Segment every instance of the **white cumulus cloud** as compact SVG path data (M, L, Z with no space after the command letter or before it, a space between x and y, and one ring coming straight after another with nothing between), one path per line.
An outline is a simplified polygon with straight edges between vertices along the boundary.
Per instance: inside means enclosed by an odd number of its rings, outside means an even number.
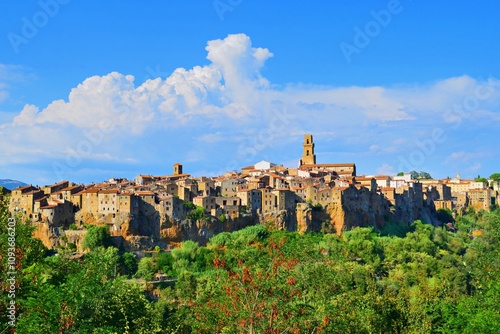
M291 84L276 88L261 74L265 63L274 55L266 48L254 47L249 36L235 33L223 39L209 41L206 46L208 65L177 69L166 77L152 78L138 85L133 76L116 72L84 79L79 85L70 90L67 99L54 101L46 106L25 105L12 122L0 126L0 136L10 139L0 142L0 150L12 161L40 162L49 157L65 157L71 154L81 154L82 147L89 146L83 158L121 163L138 162L137 154L154 149L163 154L183 156L181 150L188 153L185 160L196 161L201 153L208 154L203 145L217 145L222 161L228 157L244 155L241 151L242 143L247 143L252 149L244 154L258 159L263 151L270 149L269 138L274 143L290 140L289 136L299 136L307 131L329 139L333 146L324 149L332 152L344 150L344 146L369 152L380 157L408 153L408 144L431 132L439 124L463 126L455 123L456 119L467 120L470 127L479 119L488 132L500 121L500 85L497 79L478 80L466 75L432 82L393 87L372 86L366 87L353 86L341 87ZM13 71L0 64L0 101L8 96L6 74ZM466 110L470 116L461 115L453 109L455 104L465 106L472 101L478 104ZM379 172L390 173L398 162L394 161L380 166ZM450 161L460 158L455 152L444 152ZM255 161L237 161L245 166ZM175 141L164 141L167 136L175 137ZM452 134L444 130L450 140L454 140ZM213 166L218 170L225 166ZM289 160L295 156L285 156Z

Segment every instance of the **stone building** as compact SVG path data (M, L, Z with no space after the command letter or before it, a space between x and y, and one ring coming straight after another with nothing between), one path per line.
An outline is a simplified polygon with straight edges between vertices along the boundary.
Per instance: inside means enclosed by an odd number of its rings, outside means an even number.
M237 190L238 181L236 179L228 178L230 179L221 178L215 181L216 188L216 191L217 195L227 197L231 197L236 196Z
M315 145L313 141L313 137L312 134L306 134L305 136L304 134L303 151L302 158L300 159L299 166L308 165L312 165L316 164L316 156L314 153L314 149Z
M51 195L53 193L58 192L65 188L69 187L69 181L61 181L61 182L53 184L54 185L49 185L42 187L42 191L47 195Z
M17 189L12 190L10 203L9 204L9 209L12 213L17 210L23 212L24 216L31 219L33 218L35 200L45 197L44 193L41 189L34 187L30 185L16 188Z
M213 196L198 196L193 198L193 202L196 206L200 206L204 208L206 212L211 212L212 209L216 209L216 202L215 202L217 197Z
M486 189L474 189L470 190L467 194L469 201L469 205L477 211L483 209L489 211L492 205L495 204L496 196L496 192L488 188Z
M102 190L98 192L98 214L115 214L119 212L119 200L118 196L119 192L117 189L105 189L107 190Z
M237 192L237 197L239 197L241 201L242 206L246 207L246 212L256 214L262 210L262 194L260 190L254 189L244 189Z
M99 205L98 194L100 189L96 188L91 188L83 190L83 191L77 194L81 196L81 209L82 213L95 214L97 214L99 210Z

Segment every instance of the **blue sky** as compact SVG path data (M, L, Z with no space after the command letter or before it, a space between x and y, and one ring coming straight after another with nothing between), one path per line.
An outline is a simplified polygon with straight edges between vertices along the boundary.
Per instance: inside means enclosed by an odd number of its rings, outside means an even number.
M389 174L401 171L424 170L439 179L459 173L464 177L486 176L499 171L500 113L500 44L498 40L500 4L494 1L471 2L431 1L289 1L285 4L244 0L176 1L96 1L60 0L20 1L7 0L0 2L0 178L11 178L40 185L66 179L78 182L100 181L112 177L134 177L139 173L164 175L172 172L172 163L182 162L185 171L194 175L214 175L264 160L295 167L300 157L303 133L314 134L318 162L355 162L361 174Z

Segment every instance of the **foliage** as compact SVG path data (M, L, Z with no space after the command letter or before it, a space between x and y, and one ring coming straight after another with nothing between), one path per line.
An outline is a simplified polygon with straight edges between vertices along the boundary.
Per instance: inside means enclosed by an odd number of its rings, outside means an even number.
M196 206L192 211L187 214L187 218L189 219L196 220L203 220L207 219L206 215L205 214L205 210L204 208L200 206Z
M126 252L121 255L121 262L123 269L124 274L129 278L130 278L137 272L138 266L135 254L128 252Z
M219 217L219 221L223 223L224 223L228 220L227 219L225 214L220 214Z
M323 208L321 204L320 203L316 203L316 204L312 206L312 210L315 211L321 211Z
M152 281L157 270L156 267L155 263L153 258L149 257L143 257L139 262L137 271L135 275L137 277L142 278L147 281Z
M390 236L405 237L407 233L411 231L412 227L405 223L397 222L386 222L382 229L375 229L373 230L377 232L382 236Z
M109 230L108 226L90 226L87 231L83 240L82 245L84 249L94 250L99 247L107 247L111 245L111 239Z
M447 209L438 209L437 212L437 219L444 224L451 222L454 222L454 218L453 218L451 210Z
M500 210L456 217L454 232L417 221L410 226L388 222L380 232L370 228L357 228L340 235L269 230L260 224L231 233L225 232L213 236L205 247L193 241L185 241L170 253L162 251L154 252L138 261L133 253L120 253L118 248L95 246L81 260L73 260L63 254L50 257L31 235L32 227L18 221L16 227L18 287L16 296L17 316L16 332L22 333L302 333L500 333L500 280ZM3 205L0 209L0 247L5 251L8 215ZM6 310L9 300L6 294L0 294L0 327L7 328ZM151 282L156 273L166 273L170 279L166 282ZM5 257L2 257L2 283L6 277ZM150 282L140 285L131 276L142 278ZM441 215L452 213L442 210Z
M483 177L479 177L481 176L479 174L477 178L475 178L476 183L477 182L481 182L485 184L487 187L489 184L489 183L487 179Z
M491 174L489 178L494 181L496 181L500 180L500 173L494 173L492 174Z
M186 209L190 211L190 210L194 210L196 207L193 202L187 201L183 201L183 205Z
M68 250L68 251L72 252L76 252L77 248L76 244L72 243L68 243L67 242L66 247Z
M432 177L428 172L422 171L419 172L413 171L410 172L412 179L432 179Z

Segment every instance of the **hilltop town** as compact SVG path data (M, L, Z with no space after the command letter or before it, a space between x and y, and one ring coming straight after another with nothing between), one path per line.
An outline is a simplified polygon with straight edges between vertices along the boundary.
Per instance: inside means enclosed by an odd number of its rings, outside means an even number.
M355 163L316 164L315 145L312 134L304 135L303 152L298 168L287 168L265 160L243 168L238 172L229 172L218 177L194 177L184 172L181 163L174 164L172 175L158 176L140 174L133 181L117 177L98 184L80 185L65 181L41 187L29 185L12 190L9 210L21 215L35 225L35 235L49 248L72 246L81 250L81 242L89 225L108 225L116 245L129 250L143 250L158 246L165 248L174 247L181 241L189 239L204 243L213 235L225 231L234 231L250 225L263 224L271 228L303 232L312 231L325 231L339 234L356 226L370 226L382 229L387 224L400 223L409 224L418 219L433 225L447 224L453 230L452 223L438 220L436 212L442 208L459 215L467 210L489 210L500 201L500 181L479 182L457 178L443 180L425 179L413 179L410 173L396 176L386 175L357 175Z

